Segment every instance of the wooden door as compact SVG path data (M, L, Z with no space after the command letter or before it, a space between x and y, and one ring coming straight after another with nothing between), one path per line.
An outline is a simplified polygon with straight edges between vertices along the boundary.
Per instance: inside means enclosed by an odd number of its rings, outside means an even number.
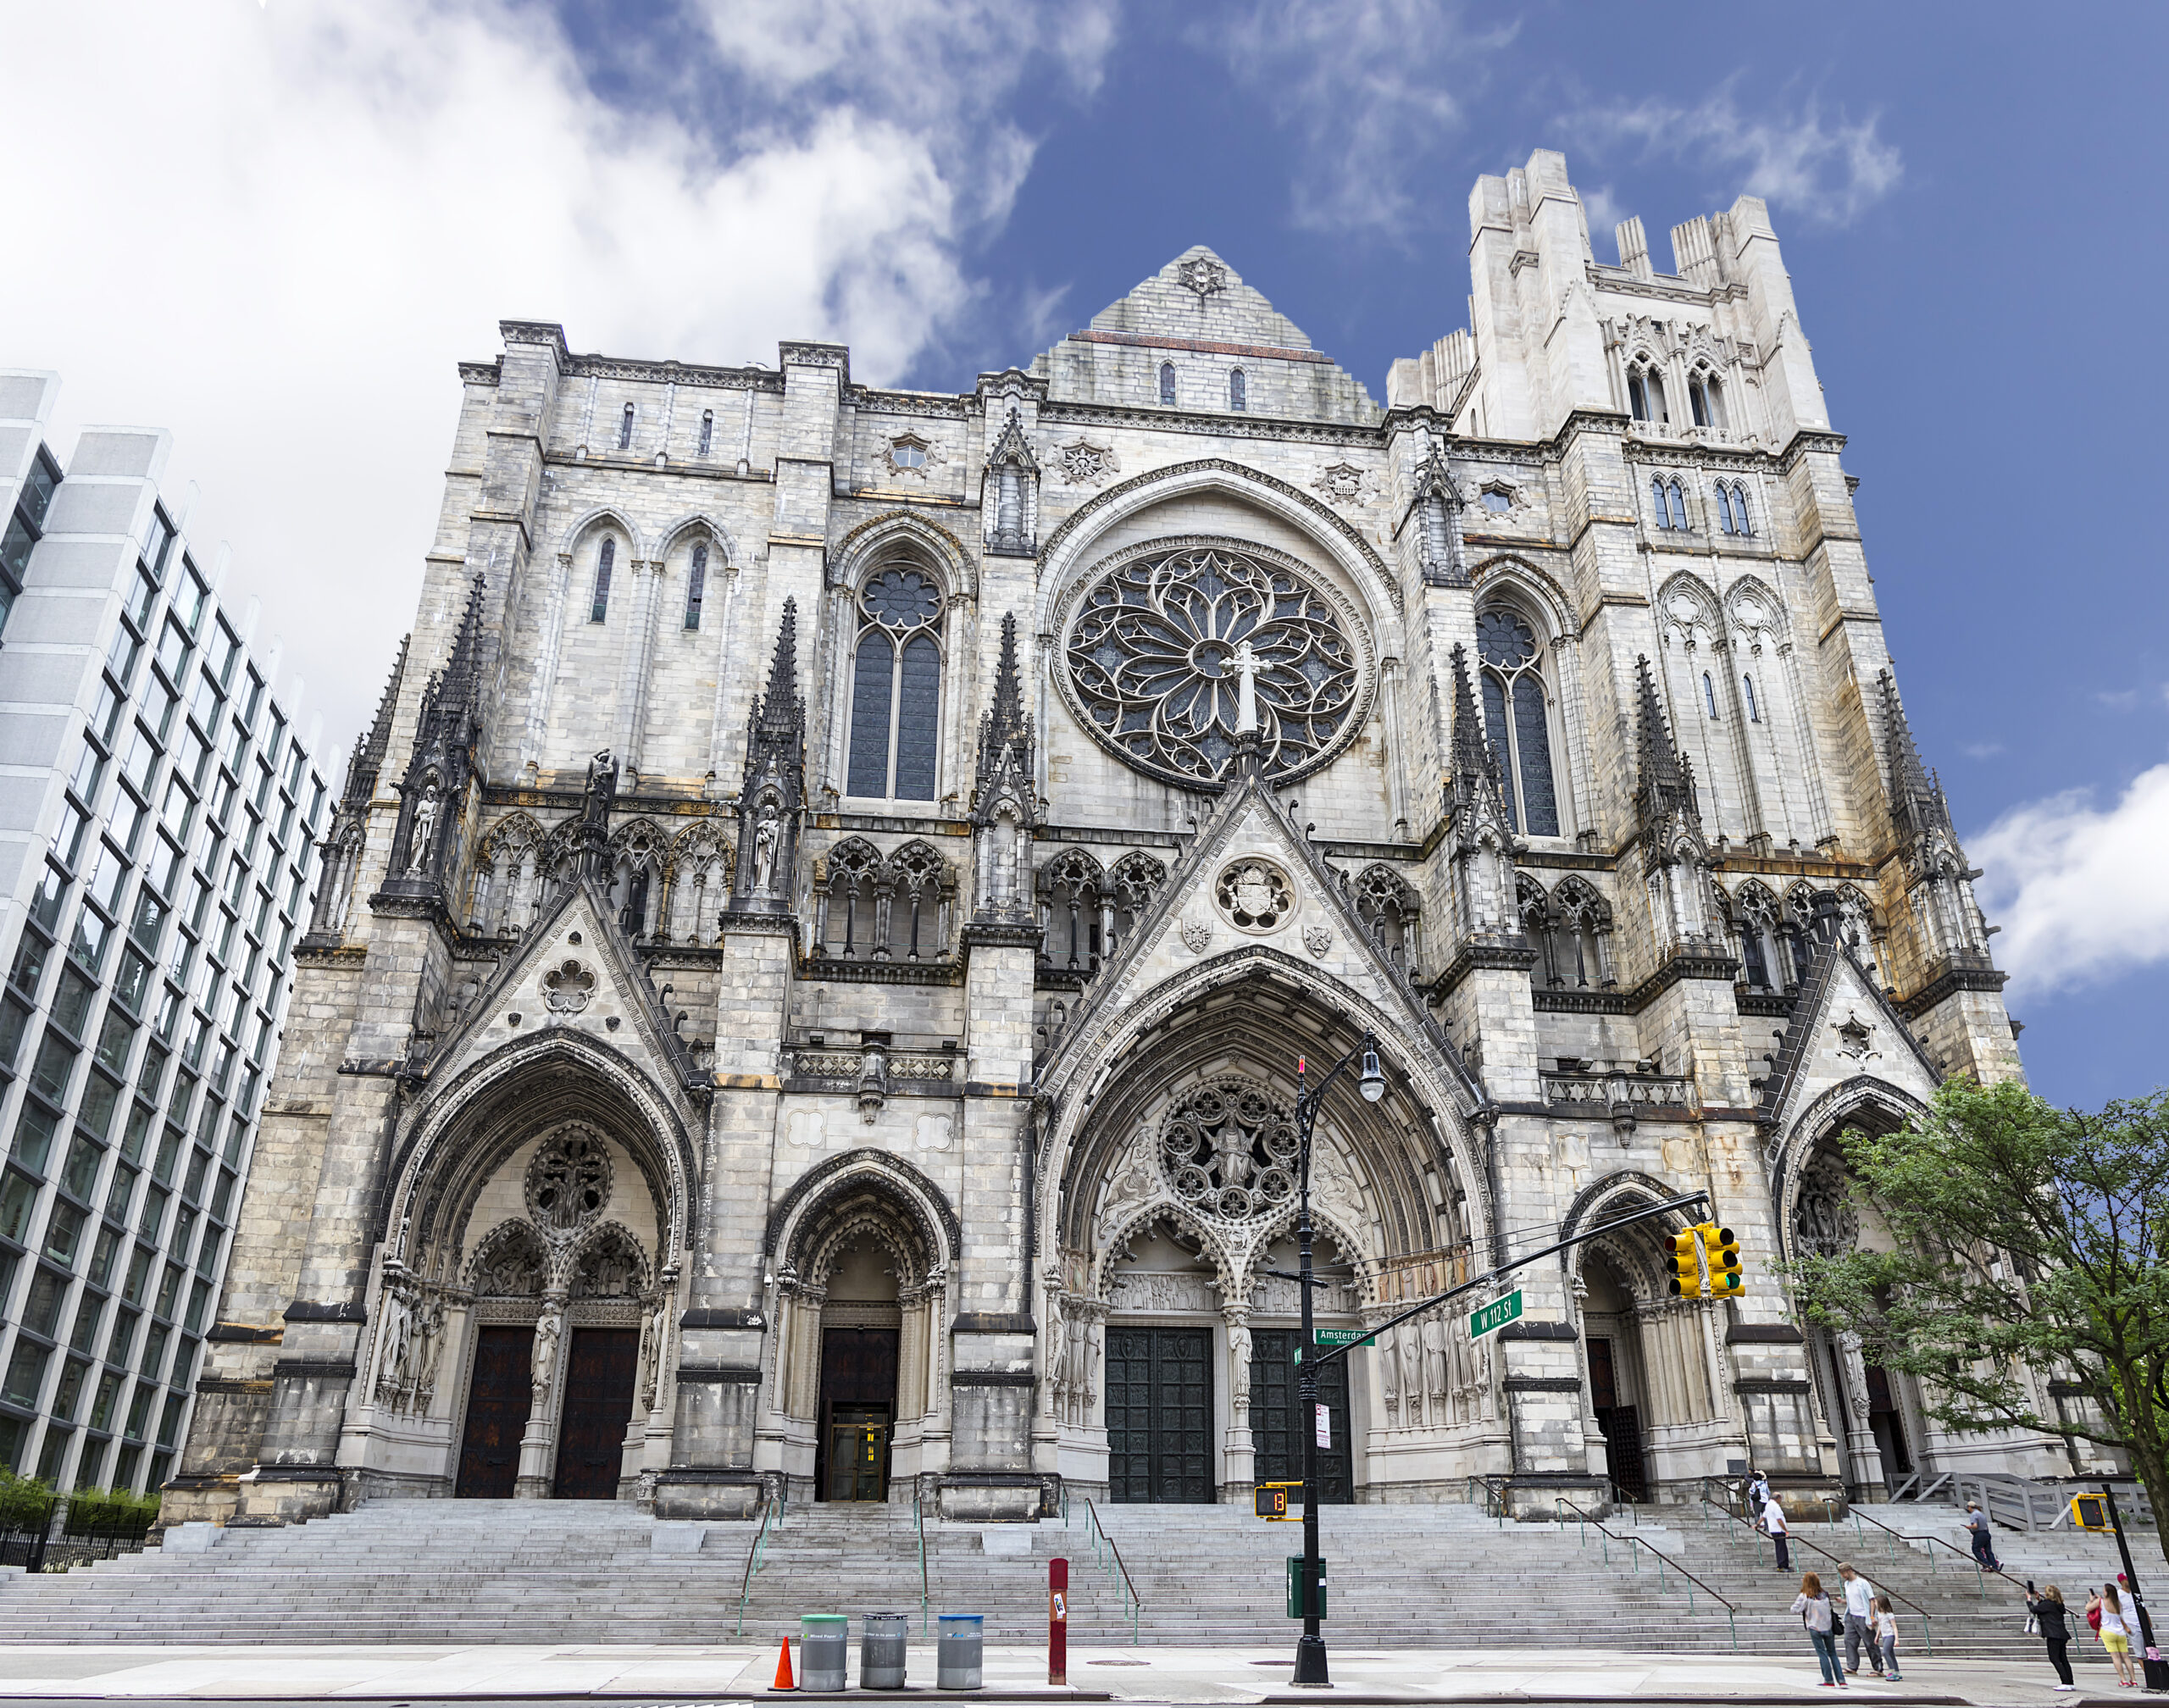
M459 1498L507 1499L515 1494L519 1447L530 1415L533 1326L484 1326L480 1328L455 1492Z
M837 1326L824 1329L815 1485L822 1500L886 1500L888 1426L896 1409L899 1331L890 1327ZM865 1442L860 1432L877 1426L881 1438L873 1492L860 1492L866 1484ZM850 1461L838 1462L840 1431L849 1434Z
M630 1328L574 1328L566 1367L554 1493L558 1499L616 1499L622 1473L624 1444L632 1413L639 1351L639 1330Z
M850 1406L834 1407L829 1434L825 1499L831 1501L880 1501L885 1500L890 1428L886 1406Z
M1212 1427L1211 1331L1201 1328L1111 1328L1107 1335L1106 1400L1110 1457L1110 1501L1209 1504L1215 1500Z
M1293 1358L1301 1331L1290 1329L1253 1330L1250 1415L1257 1481L1300 1481L1302 1476L1303 1450L1298 1368ZM1346 1355L1319 1367L1318 1400L1328 1407L1332 1445L1317 1450L1320 1505L1352 1502L1352 1463Z

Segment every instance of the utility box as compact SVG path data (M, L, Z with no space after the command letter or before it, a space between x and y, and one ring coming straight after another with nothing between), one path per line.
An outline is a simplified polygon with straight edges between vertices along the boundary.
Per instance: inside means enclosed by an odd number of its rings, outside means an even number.
M1301 1593L1305 1563L1301 1556L1287 1557L1287 1616L1298 1619L1305 1617ZM1327 1613L1327 1579L1325 1561L1321 1558L1317 1565L1317 1617L1324 1618Z

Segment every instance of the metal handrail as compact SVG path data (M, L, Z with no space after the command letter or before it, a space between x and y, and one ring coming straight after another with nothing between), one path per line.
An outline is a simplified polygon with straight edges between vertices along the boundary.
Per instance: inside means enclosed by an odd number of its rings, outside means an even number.
M1889 1587L1887 1583L1880 1586L1880 1593L1887 1594L1917 1614L1922 1621L1922 1632L1927 1654L1933 1655L1932 1616L1928 1610ZM1836 1567L1841 1563L1838 1556L1802 1537L1798 1532L1788 1529L1787 1540L1820 1555ZM1734 1522L1740 1524L1752 1533L1760 1534L1749 1522L1727 1511L1725 1516ZM1703 1495L1702 1500L1705 1506L1716 1506Z
M1133 1647L1140 1644L1139 1616L1141 1613L1141 1600L1113 1538L1106 1531L1098 1517L1095 1502L1088 1496L1085 1501L1090 1528L1096 1538L1095 1549L1096 1560L1098 1540L1105 1541L1112 1561L1109 1569L1111 1578L1118 1570L1129 1604L1133 1626Z
M918 1537L918 1561L922 1584L922 1642L927 1639L930 1591L929 1588L921 1492L915 1481L913 1490L914 1517Z
M742 1639L745 1613L750 1596L750 1583L757 1572L773 1518L779 1525L782 1501L780 1496L775 1502L763 1502L760 1524L748 1550L741 1580L741 1591L739 1602L736 1639Z
M1985 1600L1984 1579L1986 1575L1996 1575L2015 1588L2024 1589L2022 1581L1999 1569L1983 1567L1978 1558L1946 1539L1931 1535L1917 1535L1898 1531L1854 1507L1850 1513L1856 1522L1857 1535L1859 1522L1865 1522L1894 1539L1909 1543L1920 1542L1930 1544L1930 1548L1941 1547L1955 1555L1976 1572L1980 1599ZM1932 1573L1936 1556L1931 1550L1927 1556Z
M1494 1516L1499 1528L1502 1529L1506 1505L1505 1486L1508 1479L1488 1473L1469 1475L1466 1480L1472 1494L1479 1488L1483 1492L1481 1503L1487 1516Z
M1727 1611L1734 1651L1738 1652L1736 1607L1707 1584L1640 1536L1620 1536L1563 1496L1555 1497L1555 1512L1561 1506L1575 1514L1584 1528L1584 1533L1578 1545L1585 1545L1585 1528L1594 1525L1604 1537L1630 1545L1630 1562L1639 1559L1631 1550L1634 1545L1646 1550L1656 1557L1659 1566L1661 1593L1667 1586L1664 1575L1667 1566L1677 1572L1689 1585L1686 1591L1690 1615L1694 1611L1694 1588L1698 1587ZM1608 1548L1605 1551L1608 1564Z

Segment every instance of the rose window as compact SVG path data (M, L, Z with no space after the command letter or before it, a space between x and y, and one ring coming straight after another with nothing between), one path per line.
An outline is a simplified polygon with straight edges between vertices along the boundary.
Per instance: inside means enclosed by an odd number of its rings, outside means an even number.
M1167 1117L1159 1145L1162 1164L1176 1198L1200 1212L1228 1220L1242 1220L1284 1204L1295 1195L1298 1135L1290 1115L1252 1084L1238 1080L1214 1083L1188 1094Z
M1273 930L1284 923L1295 908L1295 895L1287 877L1277 866L1262 859L1250 859L1232 865L1221 874L1214 891L1221 910L1239 929L1261 933Z
M541 1148L530 1167L525 1182L528 1203L537 1223L552 1234L567 1234L584 1225L601 1211L610 1193L611 1169L607 1151L600 1138L574 1128L554 1136Z
M1212 544L1131 559L1087 588L1068 635L1068 685L1094 732L1127 762L1156 775L1193 785L1219 782L1233 760L1245 679L1251 681L1263 771L1270 779L1290 779L1322 763L1357 728L1365 679L1351 623L1335 602L1292 568L1247 552Z

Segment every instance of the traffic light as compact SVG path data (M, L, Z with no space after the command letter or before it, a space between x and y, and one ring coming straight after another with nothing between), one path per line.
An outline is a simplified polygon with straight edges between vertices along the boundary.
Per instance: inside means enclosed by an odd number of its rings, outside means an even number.
M1733 1231L1713 1223L1703 1223L1698 1228L1706 1251L1711 1297L1732 1297L1745 1290L1738 1240Z
M1673 1240L1673 1263L1674 1273L1668 1284L1669 1291L1673 1296L1698 1299L1703 1296L1701 1272L1699 1259L1700 1239L1696 1229L1688 1228L1674 1235Z

